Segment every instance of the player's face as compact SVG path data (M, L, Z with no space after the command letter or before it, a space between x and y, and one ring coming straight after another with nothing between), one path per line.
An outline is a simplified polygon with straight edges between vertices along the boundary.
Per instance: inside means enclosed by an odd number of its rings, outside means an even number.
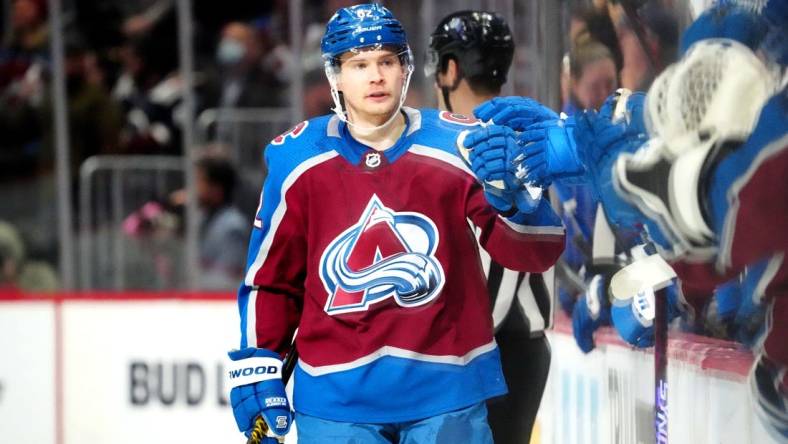
M389 119L398 108L407 69L401 63L399 57L394 52L384 49L345 53L341 59L341 67L338 79L338 89L343 93L345 104L351 121L356 123L363 122L378 125Z

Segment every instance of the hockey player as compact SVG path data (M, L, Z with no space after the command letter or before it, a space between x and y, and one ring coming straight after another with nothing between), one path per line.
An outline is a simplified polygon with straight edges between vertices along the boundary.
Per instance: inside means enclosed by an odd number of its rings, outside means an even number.
M670 262L685 288L710 294L714 287L744 271L746 266L766 266L758 286L764 290L764 303L767 309L765 338L750 379L758 412L778 439L788 439L788 347L785 342L788 332L788 296L785 292L788 276L784 259L788 246L784 226L788 209L784 195L788 166L788 91L784 88L765 103L758 98L769 92L768 73L748 49L731 41L705 40L694 45L682 63L656 81L649 94L655 96L653 110L675 110L652 117L656 133L660 137L633 155L619 155L621 146L616 137L603 136L616 131L592 115L583 123L578 123L578 145L590 143L593 180L611 195L604 208L611 219L624 223L641 223ZM680 98L665 91L676 93L698 79L692 76L719 73L703 72L701 66L719 69L736 66L735 81L749 83L745 89L732 84L733 78L722 76L719 85L726 87L703 92L709 96L695 97L706 102L706 111L698 115L676 106ZM748 100L744 101L735 91L748 90ZM653 88L665 88L661 96Z
M493 313L496 341L500 349L504 375L510 392L504 397L488 402L490 426L496 443L528 443L545 386L550 366L550 347L543 330L551 323L551 297L547 285L553 286L552 274L522 273L504 268L482 250L482 262L487 278L487 286L493 305ZM430 38L424 74L433 79L440 109L473 117L473 111L483 103L498 96L507 77L515 47L509 27L504 18L495 13L480 11L459 11L442 18ZM545 118L558 118L550 109L543 108L541 116Z
M513 160L505 157L515 143L512 132L502 127L479 127L478 122L447 113L402 107L413 67L412 57L402 26L387 9L374 3L340 9L329 21L321 45L336 114L304 121L271 142L264 153L269 170L251 237L246 278L238 293L241 322L241 349L230 352L230 398L238 428L248 434L257 415L266 420L271 441L287 433L293 420L281 377L282 357L289 352L296 327L299 358L294 374L294 404L300 444L335 442L492 443L484 400L506 393L476 241L470 223L482 230L480 244L503 265L518 270L541 273L552 265L563 249L563 229L548 203L526 199ZM465 133L463 146L471 149L470 170L457 153L457 138Z
M784 195L788 166L788 121L788 93L784 87L764 104L764 92L768 93L769 71L744 47L731 40L692 44L694 62L668 69L649 92L657 138L641 150L640 135L591 111L581 116L574 134L579 148L574 149L572 137L565 143L551 139L531 162L540 166L540 177L582 174L585 167L602 199L608 219L618 226L643 227L672 263L684 286L710 294L713 287L742 272L748 266L765 266L759 285L765 292L767 334L750 379L759 414L779 440L788 437L788 348L785 343L788 309L785 266L786 240L784 225L788 209ZM788 1L769 0L761 15L770 25L764 40L755 44L772 60L784 64L788 50L785 37L788 20ZM631 315L628 341L644 331ZM700 29L702 38L713 37L714 30ZM753 34L735 32L726 36Z
M570 159L565 166L558 162L547 165L548 176L558 171L577 170L578 163L584 165L612 223L620 227L643 228L663 256L669 259L684 288L692 292L711 294L714 288L741 273L749 266L760 268L758 287L764 290L763 304L767 309L765 338L750 379L758 412L773 433L784 440L788 434L788 347L785 343L788 297L784 291L787 280L784 258L788 245L783 227L788 209L786 198L773 198L785 190L788 167L788 93L784 87L774 96L775 83L769 71L748 48L732 40L718 39L696 42L680 62L670 67L657 79L648 94L646 117L652 139L645 145L623 125L611 123L610 119L591 111L579 116L574 134L577 150L555 140L547 146L545 158ZM630 309L612 313L615 326L627 341L637 343L649 329ZM737 91L748 91L745 101ZM716 82L704 83L707 78L716 78ZM697 85L706 85L706 89L695 89Z

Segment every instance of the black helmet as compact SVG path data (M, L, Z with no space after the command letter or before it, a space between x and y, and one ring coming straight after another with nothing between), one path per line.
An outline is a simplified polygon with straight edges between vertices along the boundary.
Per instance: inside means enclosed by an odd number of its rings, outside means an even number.
M510 29L503 17L496 13L480 11L459 11L444 18L430 37L429 47L425 64L425 73L428 77L438 72L449 56L455 58L459 66L461 75L468 78L484 76L501 85L506 82L506 76L513 58L514 44Z

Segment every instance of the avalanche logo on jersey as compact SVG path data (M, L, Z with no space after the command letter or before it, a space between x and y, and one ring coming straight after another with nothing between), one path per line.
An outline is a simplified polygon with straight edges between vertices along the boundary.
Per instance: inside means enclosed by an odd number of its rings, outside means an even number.
M445 282L443 269L434 255L439 242L439 235L434 223L423 214L412 212L397 212L385 207L377 196L373 195L358 222L346 230L330 243L321 256L320 277L328 293L325 311L331 315L367 310L370 305L392 297L400 307L413 307L423 305L437 297Z

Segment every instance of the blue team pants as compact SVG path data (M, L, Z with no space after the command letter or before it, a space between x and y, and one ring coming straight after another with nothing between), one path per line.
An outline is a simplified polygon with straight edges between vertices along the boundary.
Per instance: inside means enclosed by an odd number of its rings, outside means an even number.
M487 411L485 403L478 403L470 407L420 420L400 423L374 424L339 422L322 419L296 412L295 417L298 435L298 444L466 444L493 444L493 438L487 422Z

